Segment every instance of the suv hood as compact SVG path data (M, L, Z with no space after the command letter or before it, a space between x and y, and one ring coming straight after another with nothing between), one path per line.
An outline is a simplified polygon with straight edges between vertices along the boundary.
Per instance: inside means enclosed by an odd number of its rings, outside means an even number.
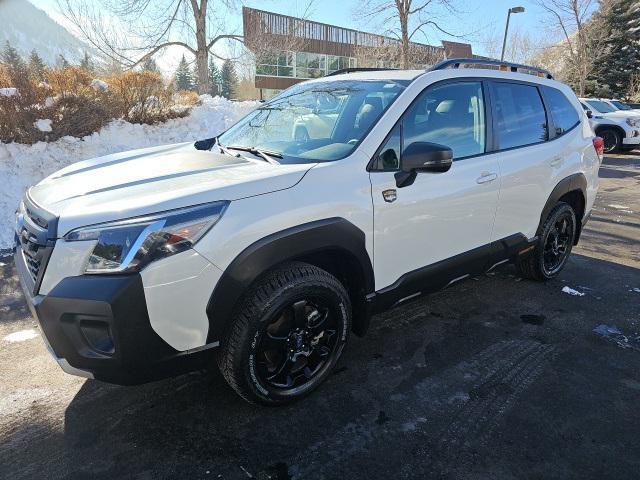
M35 203L59 217L58 226L58 237L75 228L103 222L111 221L219 200L234 200L290 188L300 181L304 175L314 164L275 165L259 160L253 160L210 152L196 150L192 143L182 143L119 153L75 163L53 174L29 189L28 194Z
M624 111L614 111L616 112L600 113L596 114L606 117L604 118L609 118L623 121L627 118L636 118L636 119L640 118L640 112Z

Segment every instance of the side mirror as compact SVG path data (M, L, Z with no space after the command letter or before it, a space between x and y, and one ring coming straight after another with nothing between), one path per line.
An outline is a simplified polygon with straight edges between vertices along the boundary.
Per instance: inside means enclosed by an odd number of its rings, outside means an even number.
M401 170L395 174L396 182L397 187L404 187L412 184L418 172L435 173L442 173L448 171L452 165L453 153L452 149L444 145L427 142L414 142L407 146L402 154L401 165Z
M593 118L593 112L590 110L586 110L586 114L589 119Z

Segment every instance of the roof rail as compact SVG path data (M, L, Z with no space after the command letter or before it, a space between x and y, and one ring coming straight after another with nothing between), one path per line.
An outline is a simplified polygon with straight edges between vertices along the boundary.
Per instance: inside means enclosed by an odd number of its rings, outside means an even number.
M337 75L358 72L377 71L398 70L394 68L389 68L379 67L381 68L373 67L354 67L350 68L347 68L336 70L324 76L333 76Z
M502 61L498 60L474 58L452 58L441 61L427 70L432 71L441 70L449 68L472 68L476 66L480 68L493 67L498 70L516 72L530 74L544 78L553 79L552 74L547 70L532 66Z

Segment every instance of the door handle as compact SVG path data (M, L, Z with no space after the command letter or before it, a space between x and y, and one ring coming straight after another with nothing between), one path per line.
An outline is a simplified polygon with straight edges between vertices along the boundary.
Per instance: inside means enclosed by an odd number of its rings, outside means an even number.
M481 176L476 179L477 184L482 184L491 182L498 178L496 173L488 172L482 172Z
M550 166L554 167L557 166L561 165L563 162L564 161L563 158L558 156L558 157L553 158L550 162Z

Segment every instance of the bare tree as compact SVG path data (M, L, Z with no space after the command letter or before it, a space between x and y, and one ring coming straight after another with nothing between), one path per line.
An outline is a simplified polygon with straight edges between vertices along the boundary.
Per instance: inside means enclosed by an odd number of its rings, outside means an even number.
M450 36L459 36L445 30L441 25L441 14L455 15L459 13L455 6L455 0L364 0L356 10L358 16L368 22L373 21L384 26L386 30L384 33L398 39L400 43L400 62L403 69L410 68L410 45L415 36L421 32L426 37L428 29L439 31Z
M536 0L537 4L546 12L548 24L560 32L563 38L560 43L552 47L556 59L559 55L563 61L564 76L570 83L574 84L580 96L585 96L588 77L596 71L598 59L602 53L602 39L601 30L596 25L592 25L589 20L597 4L597 0Z
M402 56L403 52L402 43L398 40L380 36L371 36L369 41L364 45L359 45L354 48L353 54L357 59L357 65L363 67L373 67L396 68L400 67L405 68L403 63ZM444 49L421 44L409 43L407 56L410 60L407 68L422 68L436 63L444 58Z
M640 73L631 74L629 87L626 94L627 98L631 101L636 102L640 101Z
M505 50L505 60L517 63L528 64L535 63L536 56L544 49L540 45L540 40L535 38L528 32L515 28L509 32ZM486 55L492 58L500 59L502 44L502 33L494 32L481 39L480 43L484 44L484 51Z
M222 59L213 49L219 42L227 40L243 41L241 35L223 31L224 13L235 7L236 0L171 0L160 2L144 0L58 0L58 4L63 14L77 29L84 39L110 60L119 62L128 70L143 63L158 52L170 46L178 46L188 51L195 57L198 85L198 93L206 93L208 89L208 64L209 54Z

